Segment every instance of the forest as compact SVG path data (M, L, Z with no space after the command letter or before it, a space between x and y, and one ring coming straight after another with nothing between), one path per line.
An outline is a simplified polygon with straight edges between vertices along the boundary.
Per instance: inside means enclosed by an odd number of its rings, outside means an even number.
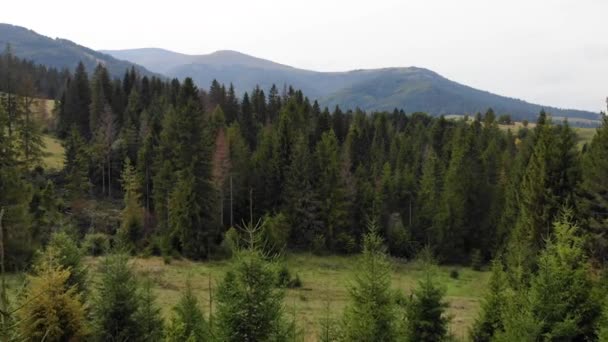
M318 256L355 255L358 263L349 283L347 304L338 310L329 303L314 329L317 341L448 341L464 339L450 333L445 288L435 274L441 265L459 265L490 273L478 313L464 340L478 341L608 341L608 120L606 116L591 140L582 144L568 121L552 121L551 114L541 111L536 122L509 129L510 113L496 113L491 109L455 120L423 113L373 112L324 108L287 84L237 94L232 86L215 81L206 89L198 88L190 78L171 80L140 75L133 69L126 70L123 79L113 79L101 64L89 75L82 63L73 71L43 67L14 56L8 46L0 58L0 259L2 282L0 297L0 338L4 341L297 341L311 338L303 325L288 312L284 291L307 282L280 263L287 254L308 253ZM147 280L137 277L131 259L155 256L170 264L180 260L228 262L228 271L222 274L204 313L195 285L187 281L170 317L162 316L158 297ZM391 282L395 263L418 263L424 270L411 294L394 290ZM61 170L50 169L44 164L46 135L59 139L65 151ZM39 99L53 99L52 120L41 121L33 108ZM7 280L16 273L27 274L21 288L10 287ZM89 259L96 259L97 275L93 280Z

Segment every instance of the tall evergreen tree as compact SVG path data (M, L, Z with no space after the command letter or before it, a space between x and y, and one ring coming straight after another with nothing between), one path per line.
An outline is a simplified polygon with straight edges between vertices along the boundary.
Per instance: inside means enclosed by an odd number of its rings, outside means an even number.
M583 229L590 234L587 245L593 257L605 263L608 262L608 180L606 176L608 173L608 117L604 114L603 119L602 126L597 129L596 133L583 156L582 166L583 178L579 200L579 206L584 223Z
M66 87L65 103L61 104L64 112L60 113L58 131L60 137L66 137L69 133L72 127L75 126L81 136L86 140L90 139L91 135L89 120L89 109L91 101L91 94L89 81L84 64L81 61L76 68L73 78L68 83Z
M141 335L141 322L138 321L138 313L140 309L140 297L137 282L132 269L128 264L128 257L125 255L113 255L105 258L100 268L101 278L97 287L96 296L93 301L93 319L96 338L99 341L118 341L137 340Z

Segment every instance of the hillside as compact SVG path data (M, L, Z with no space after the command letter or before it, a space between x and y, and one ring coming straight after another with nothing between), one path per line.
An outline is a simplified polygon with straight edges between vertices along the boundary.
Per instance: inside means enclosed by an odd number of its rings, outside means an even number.
M319 72L295 68L233 51L219 51L206 55L188 55L155 48L102 51L118 58L128 60L165 75L179 78L192 77L199 86L207 87L214 78L223 83L233 83L238 92L242 93L260 85L264 90L275 84L280 87L285 84L301 89L312 98L317 99L324 105L332 107L336 105L351 109L358 107L365 110L391 110L395 108L402 108L409 112L423 111L436 115L447 114L467 114L486 111L490 106L499 113L509 113L515 119L521 120L525 119L534 120L543 107L554 116L597 120L599 116L595 113L571 109L560 109L546 105L534 104L472 88L447 79L428 69L412 67L404 68L389 68L340 72Z
M82 61L89 72L93 70L98 63L104 64L113 77L122 77L126 69L134 67L143 75L151 75L155 74L145 68L130 62L117 59L107 54L101 53L80 45L68 40L59 38L53 39L39 34L31 30L18 26L0 23L0 45L3 52L6 45L10 44L13 53L17 56L26 59L31 60L36 63L61 69L66 68L72 70L76 67L79 61Z

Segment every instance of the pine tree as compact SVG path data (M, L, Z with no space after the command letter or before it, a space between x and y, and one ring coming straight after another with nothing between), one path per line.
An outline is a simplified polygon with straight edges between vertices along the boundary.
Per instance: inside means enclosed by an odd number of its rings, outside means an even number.
M184 341L207 341L211 338L208 325L199 306L198 301L193 292L190 282L188 280L186 287L174 309L174 316L168 329L169 333L168 340L177 342Z
M481 310L478 317L474 323L470 333L472 342L490 342L497 331L503 330L503 325L501 316L505 307L507 299L506 293L508 290L508 285L506 276L503 266L499 260L495 260L492 265L492 271L489 282L487 291L481 305Z
M608 173L608 117L604 114L602 125L597 131L583 156L583 165L582 169L583 175L583 179L581 187L581 194L579 198L579 205L581 213L581 217L585 219L583 229L591 236L588 240L588 249L592 252L592 256L604 262L608 262L608 236L606 233L606 227L608 227L608 180L606 176Z
M57 232L52 235L47 248L54 250L55 261L63 268L70 271L69 277L66 279L66 283L69 287L73 287L85 300L88 293L88 272L86 267L82 261L82 252L74 239L65 232Z
M520 199L520 212L512 234L510 243L513 247L509 256L509 265L514 267L517 259L525 261L521 266L524 270L531 269L535 256L542 248L544 244L544 238L550 235L551 231L550 227L563 207L572 203L578 182L578 167L576 158L570 154L575 145L570 133L571 129L566 125L557 129L549 122L544 122L541 114L540 123L535 129L535 144L521 184ZM519 256L515 254L519 249L523 254Z
M231 227L234 227L236 223L243 222L249 218L249 191L252 174L251 165L251 153L246 142L241 133L240 127L237 123L233 123L227 130L230 164L228 187L225 197L229 200L227 205L228 221Z
M5 244L5 250L11 252L6 254L6 266L10 269L18 268L23 269L32 255L31 244L30 216L29 207L32 196L32 187L23 177L23 172L17 157L15 135L10 135L9 128L8 100L0 108L0 210L4 209L3 229Z
M86 148L85 143L77 129L73 127L64 143L65 155L64 170L68 184L66 187L70 199L73 200L80 199L90 191L90 184L88 174L89 160Z
M248 249L240 252L235 258L234 264L224 277L217 294L218 305L215 320L217 327L217 338L222 341L243 341L247 342L260 341L286 341L292 333L284 318L283 305L284 292L275 288L275 273L271 264L264 259L258 249L259 243L259 232L260 226L253 227L253 223L249 224L246 233L250 236Z
M41 244L47 244L52 234L57 228L61 227L63 218L60 209L62 205L56 192L54 183L50 180L48 180L43 188L40 189L34 194L30 203L30 210L32 214L32 236Z
M97 287L96 296L93 301L92 310L95 334L98 341L117 341L136 340L142 335L141 326L141 322L138 321L138 313L140 309L140 297L136 280L132 269L128 264L128 256L119 254L106 257L103 262L100 270L101 278Z
M45 145L42 136L42 132L39 121L35 117L33 111L38 102L35 98L35 91L33 81L28 76L21 81L21 95L16 98L17 105L15 109L15 132L17 136L18 148L19 155L26 169L30 169L41 164Z
M595 336L595 325L601 313L600 300L594 290L595 284L591 277L589 268L583 248L583 240L579 235L579 228L572 220L571 213L566 212L561 219L554 224L553 238L547 240L545 249L540 254L538 260L538 273L532 278L530 289L531 312L541 323L540 337L552 340L589 340Z
M325 236L327 240L327 245L330 250L334 250L335 246L336 238L340 232L344 232L348 226L348 210L349 204L346 197L346 192L342 170L338 141L335 134L330 130L322 135L322 139L317 145L316 153L317 187L319 196L322 200L322 219L325 225Z
M419 241L423 241L429 244L432 236L432 232L437 229L432 227L436 213L436 206L440 197L442 185L443 174L440 163L434 150L430 150L424 162L418 191L417 206L417 229L413 232L415 237Z
M140 203L140 196L139 181L135 170L129 158L127 157L121 179L124 193L124 207L121 213L121 225L118 232L118 235L124 247L133 250L138 244L142 236L143 228L143 209Z
M241 127L243 135L248 143L250 149L254 149L256 145L257 131L256 124L253 115L253 109L247 91L242 98L240 111L239 118L238 122Z
M441 257L451 261L463 261L471 251L470 245L472 241L468 239L470 233L476 231L476 227L479 217L474 214L475 198L473 163L470 157L472 148L471 136L467 123L461 122L453 138L452 143L453 148L443 183L443 189L439 203L440 207L432 225L436 230L436 236Z
M28 340L61 341L85 340L89 332L86 321L86 308L77 289L69 284L70 269L62 266L53 248L49 248L34 267L34 274L28 276L28 282L23 299L24 303L18 314L21 321L19 327L22 337Z
M448 335L448 327L449 319L446 315L446 310L449 304L444 300L445 290L438 286L434 280L432 259L428 250L423 251L422 260L425 264L426 269L423 279L419 281L418 286L414 291L410 301L407 305L406 314L406 330L408 341L443 341L447 339Z
M168 211L169 217L169 228L173 238L181 247L181 252L186 256L190 258L198 258L202 256L207 246L207 242L201 228L202 220L200 213L201 208L199 207L194 188L195 186L195 179L191 169L189 168L179 172L177 182L170 196Z
M92 81L91 82L91 101L89 109L89 120L90 130L94 136L100 125L102 116L104 111L109 104L108 99L111 94L110 76L107 70L102 64L98 64L94 72Z
M317 193L313 187L313 161L304 137L300 135L296 141L294 149L293 161L288 170L284 194L285 212L292 226L292 235L290 240L295 246L312 247L313 239L323 233L324 224L321 215L322 207Z
M391 290L391 266L382 241L378 233L378 228L374 222L370 222L368 233L364 236L363 251L357 273L355 274L353 286L349 289L350 301L344 312L343 321L343 341L398 341L395 299Z
M136 315L136 319L138 323L139 321L141 334L137 340L144 342L159 342L164 341L164 323L161 315L161 311L156 302L156 297L153 292L151 286L151 281L147 280L144 284L141 293L141 303L138 311Z
M74 125L81 136L87 141L91 136L89 120L89 109L91 101L91 94L89 81L84 64L80 62L75 71L73 78L69 80L66 88L65 101L62 105L63 111L60 115L59 120L59 125L58 129L60 137L67 137Z

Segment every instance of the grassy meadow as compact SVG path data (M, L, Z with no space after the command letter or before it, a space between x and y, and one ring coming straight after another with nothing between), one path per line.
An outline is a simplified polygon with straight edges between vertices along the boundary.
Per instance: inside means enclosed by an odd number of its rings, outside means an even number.
M340 317L341 312L348 300L348 289L357 267L358 256L318 256L310 254L291 254L286 257L284 261L293 276L298 275L302 282L302 288L286 289L285 308L288 317L296 316L299 327L303 332L306 341L316 341L318 323L328 303L336 319ZM194 262L187 260L174 260L169 264L165 264L162 258L155 257L133 259L133 267L141 279L149 279L158 298L158 302L166 319L172 316L172 308L177 302L181 293L189 279L207 316L210 311L210 307L215 305L210 298L210 286L212 295L228 269L231 261ZM451 331L457 338L466 339L467 333L476 316L489 276L489 272L477 272L469 268L442 266L436 270L437 280L445 287L447 299L450 305L448 312L452 316ZM418 263L394 260L393 287L408 297L425 272ZM100 258L88 258L87 262L94 283ZM450 273L456 269L459 274L457 279L450 277Z

